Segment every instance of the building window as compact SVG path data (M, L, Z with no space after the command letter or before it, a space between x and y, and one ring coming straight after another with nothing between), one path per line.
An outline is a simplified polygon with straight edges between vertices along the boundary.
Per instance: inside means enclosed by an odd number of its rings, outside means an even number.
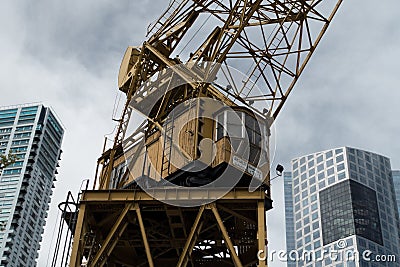
M356 234L379 244L383 245L382 236L376 193L371 189L363 185L351 180L347 180L326 189L320 192L321 217L322 225L323 241L324 245L331 243L339 239L347 237Z
M316 193L316 185L314 185L310 187L310 194L314 193L315 191Z
M325 165L321 164L317 166L317 171L320 172L323 170L324 170L324 166Z
M346 181L330 187L320 192L321 220L322 226L323 244L326 245L340 239L354 234L355 233L353 216L351 212L352 208L350 188L348 181Z
M312 168L314 165L314 160L310 160L312 161L308 162L308 168Z
M318 209L318 203L314 203L313 205L312 203L311 210L314 211Z
M340 173L338 175L338 180L342 180L346 178L346 173L344 172Z
M7 169L3 171L3 175L12 175L21 174L21 169L19 168L17 169Z
M353 206L354 222L355 224L356 234L372 241L381 245L383 245L382 234L378 207L376 193L371 189L361 184L354 181L350 181L352 202Z
M313 194L312 196L311 194L311 202L313 202L317 200L317 194Z
M293 163L293 169L297 169L298 167L298 161L297 161Z

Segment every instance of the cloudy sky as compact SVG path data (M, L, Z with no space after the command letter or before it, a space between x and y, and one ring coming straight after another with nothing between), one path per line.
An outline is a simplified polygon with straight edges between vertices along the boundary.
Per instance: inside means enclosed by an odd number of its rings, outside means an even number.
M57 204L64 199L68 191L77 192L83 179L93 178L97 158L100 154L105 134L112 132L115 124L112 120L114 102L117 92L117 75L121 58L127 46L139 44L143 41L147 25L152 22L166 5L167 0L132 0L106 1L102 0L60 1L39 0L35 1L7 0L0 3L0 106L40 101L54 108L66 128L61 166L40 253L38 266L48 266L48 256L57 215ZM400 132L400 93L398 89L400 77L400 30L397 19L400 3L396 0L387 0L380 2L355 0L344 2L326 35L281 113L276 124L276 140L275 163L283 163L288 170L290 159L302 155L334 147L348 145L380 153L391 158L393 168L400 168L400 143L398 139ZM277 179L273 182L274 210L268 213L269 244L271 249L284 249L284 216L282 180ZM272 266L285 266L275 262Z

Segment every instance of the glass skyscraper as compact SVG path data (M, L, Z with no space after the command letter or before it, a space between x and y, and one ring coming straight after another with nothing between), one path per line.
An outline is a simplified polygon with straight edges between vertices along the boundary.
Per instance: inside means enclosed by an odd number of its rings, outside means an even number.
M0 176L0 266L16 267L35 266L39 248L51 197L61 151L61 146L64 130L60 122L51 109L40 104L32 104L8 107L0 107L0 154L7 155L11 153L17 156L17 161L3 170Z
M292 175L286 173L284 186L287 222L287 247L289 259L296 259L296 267L320 267L324 266L341 267L373 267L378 266L396 267L400 266L399 245L399 220L391 168L389 159L377 154L353 148L343 147L303 156L292 160Z
M396 196L398 209L398 210L400 214L400 170L393 170L392 173L394 184Z
M285 205L286 237L286 241L287 251L291 251L296 250L294 232L295 234L294 225L293 201L292 184L292 173L290 172L285 172L283 178L284 176L284 189ZM287 259L287 266L290 267L295 267L297 263L293 260Z

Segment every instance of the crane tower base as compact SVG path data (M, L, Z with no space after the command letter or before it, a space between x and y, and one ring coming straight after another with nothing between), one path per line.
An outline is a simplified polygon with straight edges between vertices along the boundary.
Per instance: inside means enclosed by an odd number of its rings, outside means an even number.
M118 267L127 266L194 266L220 266L266 266L266 262L258 259L259 251L266 253L266 219L265 212L273 207L269 192L266 188L260 188L253 192L249 192L247 188L235 188L219 199L204 205L195 207L181 207L164 204L163 200L184 198L190 201L204 200L204 192L175 188L173 189L155 189L149 194L139 189L123 190L102 190L84 191L81 197L74 235L74 244L70 259L70 267L87 266L106 266ZM208 191L208 196L212 201L214 195L218 195L218 189Z

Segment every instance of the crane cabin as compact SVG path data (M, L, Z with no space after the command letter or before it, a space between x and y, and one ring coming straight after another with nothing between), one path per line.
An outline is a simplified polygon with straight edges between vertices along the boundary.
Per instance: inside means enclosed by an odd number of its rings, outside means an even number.
M269 164L268 153L268 138L270 134L268 125L252 111L244 107L231 107L225 106L209 115L209 101L205 98L191 100L181 104L176 108L164 119L161 127L148 121L144 130L138 134L137 140L134 144L123 148L123 152L115 161L110 181L110 188L134 188L140 180L141 186L154 187L171 183L176 185L189 187L206 185L214 182L216 186L227 186L232 183L225 178L218 182L220 177L229 175L240 178L233 182L238 186L249 186L252 179L256 179L257 183L268 185Z
M217 187L249 186L250 182L268 185L269 169L268 139L270 135L269 124L265 115L240 103L235 103L226 95L219 93L230 85L220 85L218 74L210 75L206 64L181 64L177 58L173 68L163 68L147 80L133 92L129 100L129 108L145 116L145 122L132 133L126 133L121 146L116 153L107 187L116 189L131 188L137 186L154 187L171 184L180 186L195 187L211 184ZM140 56L140 47L128 47L121 65L119 77L119 90L127 94L132 82ZM196 86L192 83L194 77L208 77L200 79ZM102 156L106 158L111 152L106 151ZM107 171L108 165L102 171ZM104 172L99 177L105 177ZM185 77L189 73L190 77Z

